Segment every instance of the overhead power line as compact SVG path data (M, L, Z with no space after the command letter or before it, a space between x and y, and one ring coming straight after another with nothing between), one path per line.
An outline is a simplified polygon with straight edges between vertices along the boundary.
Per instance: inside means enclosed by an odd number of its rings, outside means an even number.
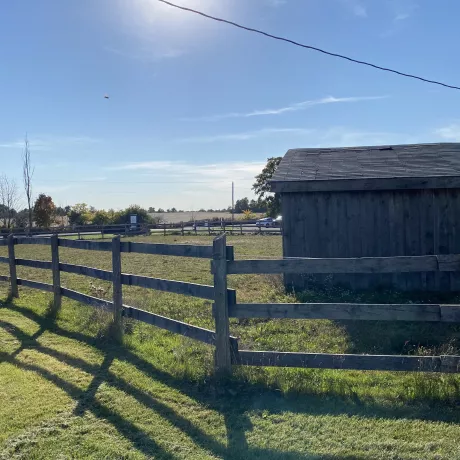
M193 13L212 20L228 24L235 27L251 32L255 33L277 40L289 43L296 46L315 51L334 57L346 60L355 63L371 67L375 69L392 73L405 77L419 80L428 83L437 85L456 90L460 90L460 87L429 79L406 73L393 69L380 66L375 64L360 60L336 53L330 52L320 48L305 44L283 37L274 35L261 30L249 27L221 18L210 15L194 9L175 4L166 0L156 0L162 3L181 10Z

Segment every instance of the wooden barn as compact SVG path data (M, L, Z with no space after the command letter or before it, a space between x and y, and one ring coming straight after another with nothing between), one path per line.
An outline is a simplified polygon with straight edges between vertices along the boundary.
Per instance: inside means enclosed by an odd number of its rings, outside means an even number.
M283 221L283 257L343 258L350 257L421 255L460 253L460 143L442 143L344 148L300 149L288 150L271 181L271 190L281 194ZM460 276L456 273L407 273L403 274L355 275L329 275L326 279L358 289L389 287L405 290L425 290L460 291ZM298 290L307 287L312 280L304 275L286 275L285 284Z

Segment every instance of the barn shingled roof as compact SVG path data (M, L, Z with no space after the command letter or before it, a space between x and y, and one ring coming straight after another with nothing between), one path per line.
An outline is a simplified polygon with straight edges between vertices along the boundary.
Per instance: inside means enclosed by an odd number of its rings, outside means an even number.
M460 178L460 143L437 143L431 144L390 145L361 147L291 149L285 155L271 180L272 191L298 191L293 189L294 183L306 183L299 190L309 191L307 183L317 183L323 181L329 183L337 181L333 189L338 190L338 182L342 183L356 181L369 185L374 180L378 181L385 179L399 179L398 183L402 183L401 178L407 178L409 183L411 179L420 178L440 178L455 177ZM318 185L312 185L312 190L316 189ZM411 187L406 188L427 188L429 187ZM363 185L364 189L373 187ZM346 189L354 187L350 184Z

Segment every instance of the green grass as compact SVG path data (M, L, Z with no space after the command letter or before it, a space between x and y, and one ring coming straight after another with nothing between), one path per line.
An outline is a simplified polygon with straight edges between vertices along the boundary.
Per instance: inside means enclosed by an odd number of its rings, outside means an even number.
M236 367L233 379L225 386L212 377L212 348L143 324L128 323L123 346L114 345L106 338L107 314L65 299L57 319L47 314L51 294L20 288L20 298L8 303L6 285L0 283L0 293L4 300L0 308L0 458L175 458L276 459L322 458L327 459L445 459L459 458L460 416L458 408L460 379L454 375ZM412 353L458 353L459 328L426 326L414 323L394 323L273 320L232 321L231 333L240 337L241 348L295 351ZM125 303L209 328L213 327L210 302L128 286L124 288ZM211 284L209 261L123 253L123 272ZM230 287L237 289L238 301L295 301L294 297L283 292L279 277L230 276ZM230 236L237 258L280 257L281 239L271 236ZM331 287L302 294L305 301L337 300L406 301L406 295L388 292L357 294ZM110 284L77 275L62 273L62 285L90 294L110 298ZM110 254L60 248L61 261L110 269ZM154 236L134 238L139 241L209 244L211 239L205 236L167 237ZM49 246L17 246L17 257L49 260ZM48 271L18 267L18 276L50 283L52 275ZM7 266L1 264L0 273L6 273ZM433 300L426 296L418 296L424 301Z

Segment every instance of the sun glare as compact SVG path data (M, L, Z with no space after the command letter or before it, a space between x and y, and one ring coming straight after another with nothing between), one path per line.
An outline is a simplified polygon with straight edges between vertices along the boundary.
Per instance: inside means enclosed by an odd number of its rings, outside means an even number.
M128 12L130 17L139 25L146 27L154 26L163 29L167 29L174 28L174 33L182 33L184 28L188 31L198 28L203 25L203 19L194 14L174 8L157 0L130 0L124 2L124 9ZM224 14L227 10L228 4L228 0L178 0L177 4L183 6L199 10L211 14Z

